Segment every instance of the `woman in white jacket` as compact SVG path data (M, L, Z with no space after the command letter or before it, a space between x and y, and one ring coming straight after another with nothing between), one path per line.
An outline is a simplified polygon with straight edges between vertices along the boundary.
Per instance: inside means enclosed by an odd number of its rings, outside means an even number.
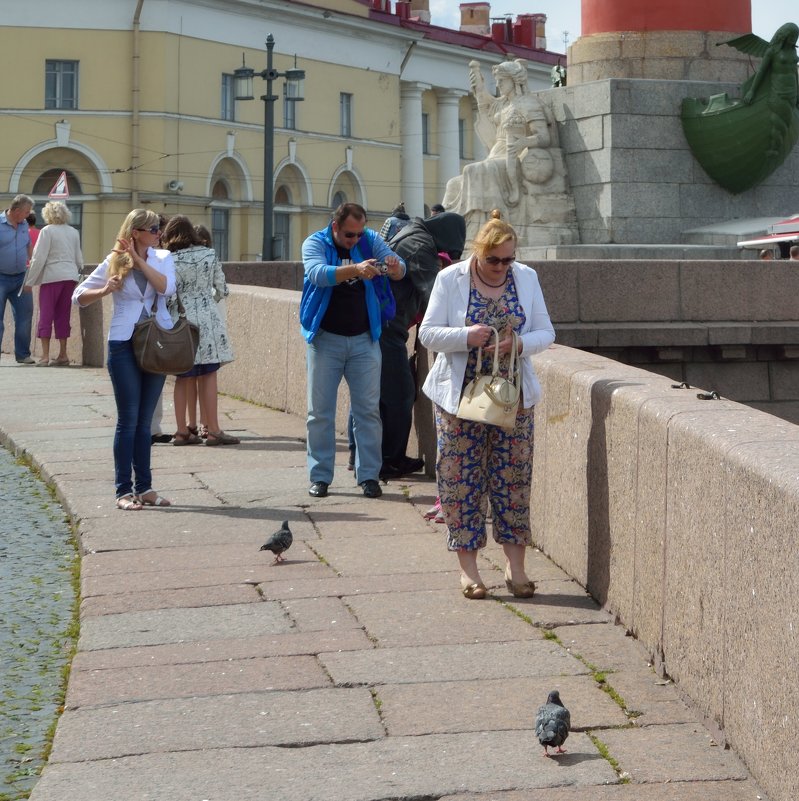
M42 351L38 366L65 366L69 364L67 353L67 341L71 332L70 321L71 297L83 266L83 260L78 231L68 224L71 219L71 212L62 201L50 201L43 207L42 215L46 225L40 232L33 252L25 283L29 286L41 285L39 292L39 317L36 334L41 339ZM59 354L54 360L50 360L50 342L53 330L59 342Z
M160 235L159 217L154 211L134 208L127 216L118 234L115 247L109 255L73 293L73 302L84 308L110 294L113 299L113 312L109 327L107 365L114 392L118 415L113 446L115 469L116 505L120 510L139 511L143 505L165 507L172 504L152 488L151 461L151 424L153 413L164 386L165 376L146 372L138 366L132 343L135 324L147 318L155 305L155 317L162 328L171 329L173 325L165 300L175 292L175 272L172 254L158 247Z
M495 216L482 227L475 239L473 256L443 270L437 277L419 333L421 343L439 353L422 389L435 404L438 445L437 475L441 504L448 530L447 549L456 551L461 569L461 587L465 598L482 599L488 594L477 567L477 553L486 543L486 497L491 501L494 539L502 545L506 557L505 580L508 590L516 597L532 597L536 587L526 574L524 565L526 549L531 543L529 499L531 490L534 406L541 396L531 357L551 346L555 337L535 270L515 260L517 238L513 228ZM522 394L513 431L487 424L464 420L456 416L463 387L476 375L478 347L482 346L488 370L493 359L492 326L500 332L499 352L503 368L507 369L514 330L518 336Z

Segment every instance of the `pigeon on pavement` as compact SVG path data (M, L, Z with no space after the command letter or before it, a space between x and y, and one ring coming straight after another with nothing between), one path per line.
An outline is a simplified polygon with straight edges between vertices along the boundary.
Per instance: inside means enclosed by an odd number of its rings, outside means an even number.
M570 728L570 714L561 701L558 691L553 691L548 694L547 702L538 709L535 721L535 732L540 744L544 747L544 756L549 757L548 747L556 748L558 753L564 753L562 746L568 736Z
M289 549L293 541L293 535L289 528L288 521L283 521L281 529L272 534L265 544L258 550L267 550L272 552L276 555L273 564L277 564L284 561L283 552Z

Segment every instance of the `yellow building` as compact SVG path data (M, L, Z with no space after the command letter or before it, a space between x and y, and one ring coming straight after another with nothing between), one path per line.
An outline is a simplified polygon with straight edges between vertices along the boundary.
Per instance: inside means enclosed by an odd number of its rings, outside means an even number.
M3 11L2 46L7 69L0 108L3 154L0 170L0 203L22 192L35 198L40 209L62 171L67 173L73 223L81 232L84 257L91 264L108 253L123 218L132 207L145 206L167 215L182 213L210 228L223 260L260 260L262 249L265 144L273 142L274 258L297 259L302 239L328 222L331 209L344 199L365 205L375 228L401 199L411 215L421 215L442 198L447 179L459 173L464 162L484 155L472 128L474 113L468 83L468 61L477 59L485 69L507 58L527 58L531 88L548 88L550 69L559 56L544 49L543 15L529 15L491 25L489 3L462 3L460 31L429 25L428 0L311 0L305 3L272 0L83 0L78 5L56 0L39 0L34 4L15 4ZM284 78L274 80L274 136L265 138L265 95L266 35L274 36L274 69L281 73L296 67L305 72L303 101L286 100ZM253 101L235 100L233 74L243 63L256 71Z

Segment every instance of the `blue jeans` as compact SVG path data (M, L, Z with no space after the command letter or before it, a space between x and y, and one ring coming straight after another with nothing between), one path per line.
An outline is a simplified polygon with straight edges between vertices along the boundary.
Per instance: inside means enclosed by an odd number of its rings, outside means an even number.
M131 341L109 341L107 364L114 392L118 416L113 447L115 466L116 498L135 492L140 495L152 490L151 457L151 419L165 382L165 376L143 372L136 362ZM131 479L135 474L135 485Z
M369 332L356 336L341 336L320 330L307 346L307 449L310 480L332 483L335 458L335 425L337 393L342 377L346 380L350 394L354 437L356 445L356 481L378 480L382 462L381 450L382 428L379 411L381 362L380 343L373 341Z
M15 327L14 344L14 351L17 361L30 357L31 353L30 346L31 341L33 310L33 295L31 291L18 294L24 282L26 272L11 275L0 273L0 341L2 340L4 329L4 316L7 301L11 304Z

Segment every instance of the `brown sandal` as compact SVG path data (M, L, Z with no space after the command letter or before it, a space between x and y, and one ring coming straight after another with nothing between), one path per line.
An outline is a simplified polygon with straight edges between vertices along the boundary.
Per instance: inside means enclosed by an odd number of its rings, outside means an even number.
M213 432L209 431L205 443L207 446L228 445L235 445L240 444L240 439L236 437L227 434L223 431Z
M201 438L195 434L189 431L187 432L176 432L173 436L173 440L172 444L175 446L181 446L198 444L202 442Z

